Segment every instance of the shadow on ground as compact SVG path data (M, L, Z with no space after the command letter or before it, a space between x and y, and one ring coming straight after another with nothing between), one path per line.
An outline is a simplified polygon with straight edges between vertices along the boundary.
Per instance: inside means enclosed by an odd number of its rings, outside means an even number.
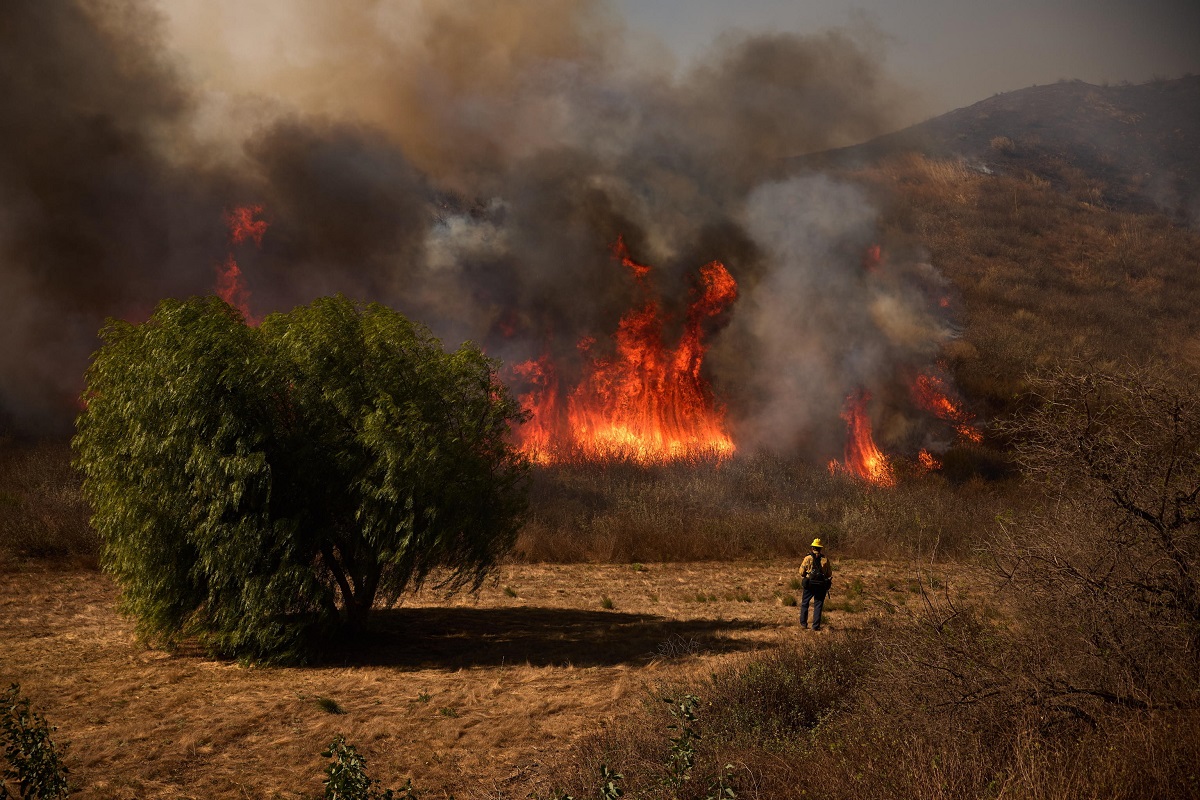
M406 608L374 611L368 632L354 645L347 646L329 658L326 665L385 666L452 669L509 664L586 667L645 664L655 659L758 649L762 643L738 634L773 626L758 621L678 620L652 615L536 607L479 609L457 608Z

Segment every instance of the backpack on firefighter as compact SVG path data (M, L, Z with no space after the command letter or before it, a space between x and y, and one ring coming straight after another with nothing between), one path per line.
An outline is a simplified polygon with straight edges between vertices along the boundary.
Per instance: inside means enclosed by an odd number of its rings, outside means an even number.
M828 589L831 583L831 579L826 573L823 567L823 555L819 552L815 552L811 554L812 561L808 573L802 578L802 588L820 592Z

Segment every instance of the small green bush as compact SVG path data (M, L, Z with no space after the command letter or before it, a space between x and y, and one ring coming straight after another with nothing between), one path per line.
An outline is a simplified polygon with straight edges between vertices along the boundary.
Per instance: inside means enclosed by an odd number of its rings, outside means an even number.
M54 744L50 735L56 728L49 726L42 715L32 710L28 699L23 697L19 685L14 683L0 697L0 743L3 747L5 766L0 783L0 796L7 798L11 795L8 788L12 784L18 787L19 797L28 800L47 800L64 797L68 794L67 768L63 762L66 747Z
M380 789L377 780L370 778L366 771L366 760L353 745L346 744L344 737L339 734L331 743L328 749L322 752L322 756L333 759L326 769L323 800L418 800L410 778L400 790Z

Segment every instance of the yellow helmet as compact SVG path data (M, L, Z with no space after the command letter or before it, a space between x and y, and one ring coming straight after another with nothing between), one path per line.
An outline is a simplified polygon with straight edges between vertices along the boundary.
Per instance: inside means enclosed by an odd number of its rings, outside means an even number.
M812 543L810 547L819 548L823 547L821 540L819 538L815 538Z

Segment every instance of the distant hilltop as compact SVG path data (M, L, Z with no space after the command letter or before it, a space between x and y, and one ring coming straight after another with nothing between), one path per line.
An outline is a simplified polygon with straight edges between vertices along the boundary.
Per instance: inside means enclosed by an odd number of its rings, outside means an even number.
M1200 224L1200 75L1133 85L1094 85L1079 81L1066 81L1004 93L862 144L791 159L790 166L796 169L860 166L908 151L936 158L959 158L980 171L1029 172L1063 188L1086 182L1096 204L1136 211L1160 210L1186 224Z

